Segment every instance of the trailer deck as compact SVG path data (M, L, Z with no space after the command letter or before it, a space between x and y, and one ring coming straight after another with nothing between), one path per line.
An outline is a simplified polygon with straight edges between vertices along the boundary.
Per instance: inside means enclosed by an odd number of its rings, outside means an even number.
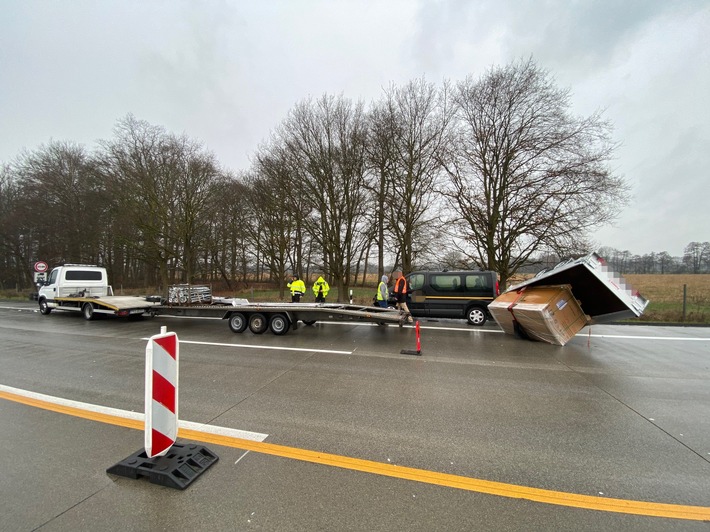
M402 325L405 318L398 310L393 309L349 304L330 303L250 303L242 300L234 300L231 304L224 302L208 305L157 305L150 308L150 313L156 315L186 316L193 317L218 317L228 320L228 325L233 332L240 333L249 328L254 334L263 334L268 328L276 335L286 334L290 329L297 329L299 321L307 325L312 325L318 321L345 322L365 322Z

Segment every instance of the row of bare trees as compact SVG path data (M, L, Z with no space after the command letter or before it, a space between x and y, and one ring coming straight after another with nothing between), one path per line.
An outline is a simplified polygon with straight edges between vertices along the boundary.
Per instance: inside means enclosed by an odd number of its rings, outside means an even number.
M341 96L326 95L298 102L255 153L252 166L236 175L222 168L211 152L194 140L128 116L117 123L112 139L101 141L93 152L72 143L55 142L21 154L3 167L0 181L1 256L0 277L3 286L26 286L31 282L29 266L36 260L106 264L114 283L161 287L177 282L224 281L230 288L237 282L269 280L283 288L286 273L325 273L342 298L375 262L378 275L395 263L407 272L419 266L451 262L498 271L503 287L510 276L542 252L566 255L588 251L588 231L613 219L626 200L626 184L607 167L615 148L608 124L597 114L581 119L570 114L570 93L555 86L549 74L529 60L491 69L481 77L437 85L422 79L384 89L382 97L368 106Z
M603 247L599 251L605 258L607 262L614 271L624 274L695 274L710 273L710 242L691 242L686 245L682 256L676 258L666 251L649 253L641 255L636 255L626 250L622 251L611 247Z

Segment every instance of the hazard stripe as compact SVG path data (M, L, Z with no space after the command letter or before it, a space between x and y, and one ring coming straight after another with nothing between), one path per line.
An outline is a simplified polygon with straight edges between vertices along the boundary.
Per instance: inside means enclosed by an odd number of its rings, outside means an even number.
M161 347L166 354L174 359L175 359L177 355L177 336L173 334L165 337L155 339L154 342Z
M170 448L175 442L174 438L169 438L154 429L153 428L152 435L152 447L149 453L150 456L157 456Z
M152 414L151 428L154 430L159 432L165 436L175 440L177 436L177 416L172 412L168 410L161 404L153 401L151 406Z
M174 385L161 375L161 374L154 370L152 375L153 379L152 383L153 389L152 399L162 405L172 413L174 414L176 409L176 389Z

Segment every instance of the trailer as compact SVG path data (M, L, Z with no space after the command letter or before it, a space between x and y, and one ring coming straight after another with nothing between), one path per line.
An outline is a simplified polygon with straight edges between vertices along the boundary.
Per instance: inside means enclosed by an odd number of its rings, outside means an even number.
M399 310L378 307L333 303L251 303L246 300L220 300L208 305L157 305L150 308L149 312L154 315L162 315L192 317L218 317L227 321L229 328L235 333L242 333L248 328L253 334L262 334L268 330L277 335L282 335L299 326L299 322L309 326L319 322L368 322L382 325L395 324L401 326L406 318Z
M206 317L225 319L233 332L240 333L249 328L254 334L262 334L269 329L278 336L298 327L299 321L307 325L312 325L318 321L365 322L402 325L405 318L398 310L348 304L308 303L251 303L245 299L212 297L210 287L190 285L176 285L169 287L167 299L158 296L115 296L108 282L105 268L92 265L67 264L53 269L48 280L39 287L39 309L41 314L48 315L54 310L60 310L81 313L85 319L92 320L98 315L110 315L119 317L166 316Z

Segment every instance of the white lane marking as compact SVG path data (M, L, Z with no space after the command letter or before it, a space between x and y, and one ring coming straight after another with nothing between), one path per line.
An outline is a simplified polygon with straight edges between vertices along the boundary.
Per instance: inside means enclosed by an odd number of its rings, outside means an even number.
M96 413L114 416L126 419L145 422L145 413L128 411L103 406L80 402L21 389L11 387L0 384L0 391L47 402L62 406L72 407ZM264 441L269 435L225 427L209 425L190 421L178 420L178 427L216 435L245 439L253 441Z
M326 350L320 349L300 348L282 347L278 346L256 345L226 343L208 342L200 341L178 340L183 344L205 345L223 347L238 347L252 349L260 349L286 351L291 351L315 353L344 354L349 355L353 354L353 351ZM141 340L150 340L147 338L141 338Z
M451 327L433 326L422 325L420 320L420 329L425 329L441 331L450 331L484 333L503 333L503 331L499 329L490 329L474 328L474 325L470 328ZM320 322L319 325L343 325L358 326L383 327L376 323L344 322ZM415 328L415 324L403 324L401 328ZM401 327L397 324L384 324L388 327Z
M159 317L162 318L185 319L209 320L223 320L223 318L221 317L191 316L182 316L172 315L160 314Z
M627 339L651 340L672 341L710 341L710 337L666 337L648 336L628 335L596 334L580 333L575 336L583 337L604 338Z

